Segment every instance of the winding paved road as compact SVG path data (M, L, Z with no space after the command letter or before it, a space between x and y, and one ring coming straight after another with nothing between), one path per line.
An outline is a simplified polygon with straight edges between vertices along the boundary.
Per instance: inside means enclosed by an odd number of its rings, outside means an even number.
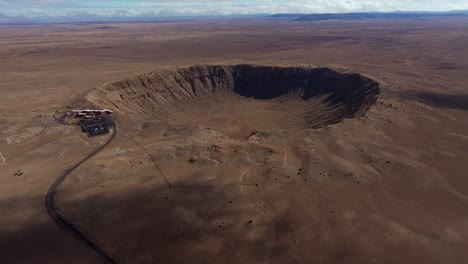
M46 208L49 215L58 225L62 227L69 232L76 238L91 252L97 256L101 258L104 263L115 264L119 263L116 258L102 249L92 241L82 232L68 220L57 210L55 202L55 195L60 185L64 180L70 174L85 162L94 156L102 150L112 142L115 138L117 134L117 128L116 123L109 119L107 119L109 123L113 126L113 130L112 135L107 142L95 150L90 154L59 177L50 188L46 196L45 201Z

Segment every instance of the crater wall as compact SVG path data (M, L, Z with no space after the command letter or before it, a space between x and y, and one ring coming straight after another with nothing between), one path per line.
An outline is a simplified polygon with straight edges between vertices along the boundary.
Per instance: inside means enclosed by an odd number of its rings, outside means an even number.
M177 120L183 122L190 122L206 126L232 125L236 124L254 129L257 123L258 129L286 129L315 128L340 122L345 118L351 118L363 115L375 101L380 90L377 82L356 73L345 73L326 68L259 66L253 65L198 65L193 67L162 69L104 85L88 94L87 99L96 105L113 109L121 115L137 119L152 120Z

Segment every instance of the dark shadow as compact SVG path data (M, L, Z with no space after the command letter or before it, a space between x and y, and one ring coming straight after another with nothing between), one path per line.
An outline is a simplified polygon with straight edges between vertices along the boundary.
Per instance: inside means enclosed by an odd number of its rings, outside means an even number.
M418 101L429 105L433 107L449 108L452 109L468 110L468 95L463 95L443 94L427 92L416 92L405 95L410 99Z
M24 198L18 198L2 201L0 203L0 211L4 212L3 216L10 221L19 221L15 224L21 223L21 228L10 228L7 226L3 226L0 232L0 246L1 250L0 259L0 263L16 263L21 264L34 263L43 264L41 263L59 264L63 263L78 264L94 264L100 263L100 259L89 252L70 234L58 226L50 219L44 207L43 213L32 216L27 220L21 217L18 220L13 217L18 214L8 213L19 210L17 208L24 208L24 204L32 204L36 203L39 208L43 204L44 196Z
M245 263L258 263L264 261L261 252L265 251L265 244L271 237L267 232L270 224L261 213L244 198L239 199L239 186L218 186L209 184L202 187L191 186L177 187L170 189L166 187L142 189L129 192L113 193L110 197L107 191L89 198L82 201L62 202L61 211L94 241L119 259L126 263L238 263L240 257L236 255L240 252ZM249 239L245 237L245 233L252 234L258 234L255 239ZM249 223L252 218L253 222Z
M271 99L291 93L297 95L301 95L302 99L307 100L317 96L330 95L329 100L330 104L339 104L346 103L347 100L363 95L371 97L377 95L379 91L378 83L358 74L341 73L329 68L280 67L268 66L240 65L235 65L232 70L234 78L234 92L243 96L263 100Z
M259 263L263 261L263 255L267 242L271 238L268 232L270 225L261 212L244 197L239 198L239 186L208 185L200 187L196 186L150 188L115 193L110 193L104 189L102 193L77 201L57 200L59 212L95 243L124 263L238 263L239 258L249 263ZM89 251L71 234L44 216L30 221L20 229L6 233L0 231L0 263L101 263L100 258ZM4 203L11 207L25 201L15 199ZM253 240L244 234L258 234ZM35 197L31 200L43 200L43 197ZM242 257L237 256L238 252L242 252Z
M355 117L365 113L376 100L377 96L380 92L379 83L376 82L364 76L354 73L341 73L329 68L280 67L245 65L238 65L233 67L234 85L234 92L240 95L260 100L267 100L276 98L282 96L296 96L304 100L315 98L323 99L328 108L340 108L340 110L336 111L328 121L322 124L332 124L340 122L345 118Z

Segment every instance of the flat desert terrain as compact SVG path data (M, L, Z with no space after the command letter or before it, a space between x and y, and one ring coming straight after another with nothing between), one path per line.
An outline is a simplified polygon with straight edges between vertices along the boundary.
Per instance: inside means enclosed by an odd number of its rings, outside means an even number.
M103 263L101 257L51 218L45 201L50 187L65 173L70 172L59 185L53 198L58 212L116 263L468 263L468 20L459 18L409 20L297 21L251 18L139 23L21 25L0 27L0 263ZM57 118L63 111L87 107L113 109L115 124L110 134L89 138L78 126L61 123ZM75 169L71 169L97 149L102 149Z

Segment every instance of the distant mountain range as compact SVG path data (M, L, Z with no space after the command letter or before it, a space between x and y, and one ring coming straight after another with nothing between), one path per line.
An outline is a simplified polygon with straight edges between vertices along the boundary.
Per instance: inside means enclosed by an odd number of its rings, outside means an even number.
M468 11L452 11L448 12L403 12L377 13L342 13L320 14L277 14L269 16L270 18L277 19L289 19L297 21L311 21L334 20L363 20L386 19L416 19L439 18L445 18L468 17Z
M218 16L127 16L114 17L110 16L59 16L55 17L51 16L41 17L30 17L22 15L10 16L4 14L0 12L0 25L42 24L55 23L118 23L122 22L129 23L155 23L170 22L187 21L197 19L197 20L234 19L259 18L263 19L265 18L278 20L301 21L347 20L365 20L388 19L399 20L441 18L468 18L468 10L460 11L436 12L390 12L386 13L380 12L343 13L309 14L276 14L272 15L266 14L240 15Z

